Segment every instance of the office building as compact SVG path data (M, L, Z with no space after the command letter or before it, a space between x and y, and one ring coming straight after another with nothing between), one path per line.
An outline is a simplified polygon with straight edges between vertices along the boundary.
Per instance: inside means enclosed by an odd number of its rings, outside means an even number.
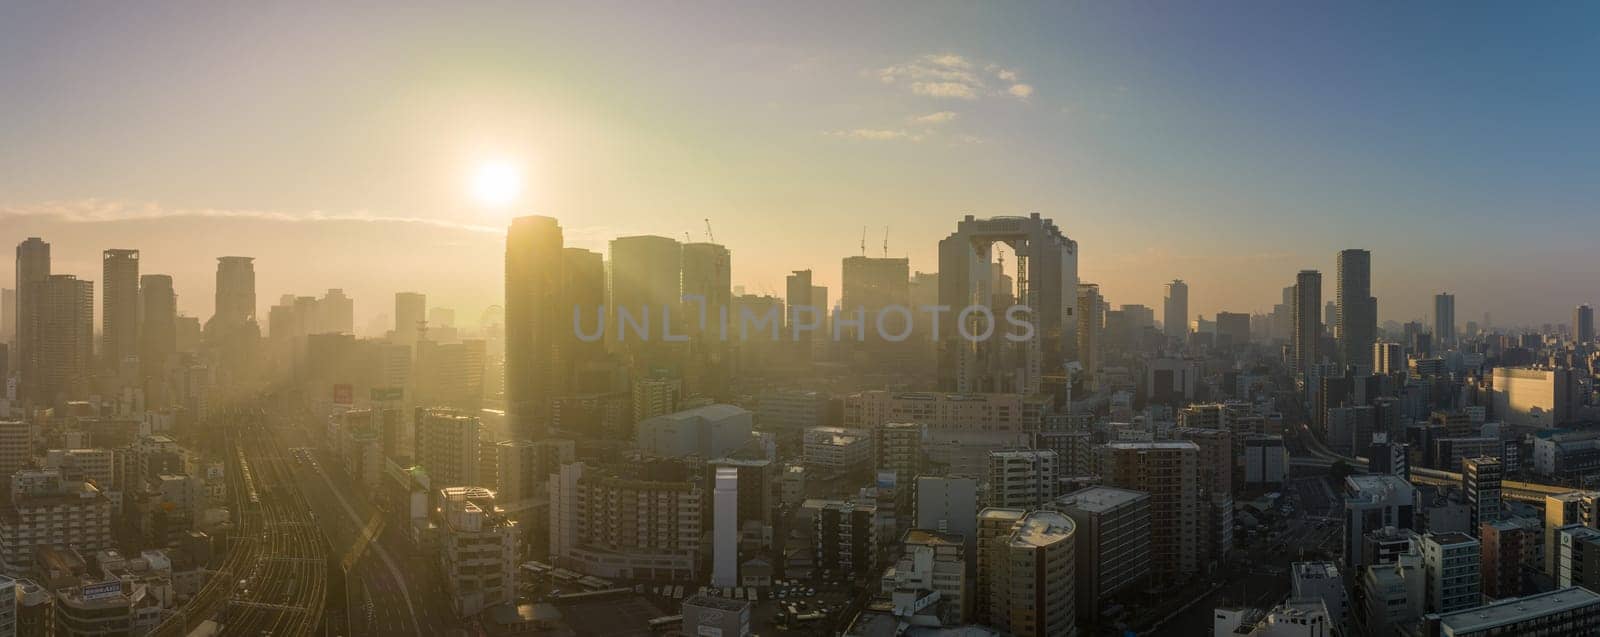
M1246 313L1224 312L1217 312L1216 317L1216 346L1221 347L1236 347L1248 344L1251 340L1250 315Z
M1432 634L1441 637L1493 637L1507 635L1533 635L1570 636L1593 635L1600 631L1600 595L1583 587L1572 587L1499 601L1483 606L1427 616L1426 623Z
M834 476L862 470L870 466L873 458L873 440L867 433L859 430L836 427L815 427L806 430L802 437L803 462L809 474L823 476Z
M1088 387L1094 387L1099 374L1103 359L1106 303L1099 291L1099 285L1092 283L1079 283L1077 295L1077 305L1079 312L1076 339L1077 359L1082 368L1081 374L1088 382Z
M1461 465L1463 488L1470 511L1470 529L1478 529L1482 524L1498 520L1501 515L1501 485L1503 469L1500 459L1492 457L1463 458Z
M1455 300L1454 293L1440 293L1434 297L1434 322L1433 341L1439 344L1441 348L1448 347L1456 341Z
M938 334L938 389L966 393L990 392L1039 393L1045 375L1053 375L1062 370L1075 343L1077 313L1076 303L1078 282L1077 245L1050 220L1033 213L1026 217L998 217L980 220L969 214L958 223L956 231L939 242L938 304L952 308L957 320L940 320ZM996 243L1003 243L1019 254L1029 254L1027 260L1013 259L1016 302L1034 309L1029 318L1034 338L1019 343L996 337L975 343L961 336L961 310L975 304L986 304L995 297L994 257Z
M1353 572L1368 564L1362 542L1368 533L1390 527L1398 529L1415 529L1419 498L1416 488L1402 477L1386 475L1355 475L1346 477L1344 484L1344 568Z
M1198 571L1199 542L1202 536L1198 474L1199 448L1194 442L1117 442L1106 445L1101 459L1102 473L1106 485L1147 493L1150 497L1151 524L1151 573L1156 582L1177 582Z
M1580 346L1593 345L1595 338L1594 311L1591 306L1586 304L1575 307L1572 326L1574 342Z
M452 606L458 617L472 617L493 606L516 603L518 595L518 576L521 569L519 533L516 524L495 507L495 493L482 487L454 486L439 489L442 575Z
M1339 252L1337 261L1336 284L1337 321L1334 327L1340 350L1340 360L1342 367L1359 366L1364 367L1370 363L1369 354L1377 333L1376 299L1371 296L1371 253L1363 249L1347 249Z
M140 316L139 345L139 357L146 377L159 377L170 359L177 354L177 316L176 297L171 276L159 274L147 274L140 277L139 288Z
M1398 630L1410 630L1426 611L1428 588L1427 574L1419 546L1408 543L1409 551L1397 554L1390 561L1373 563L1368 567L1359 570L1358 599L1364 600L1355 609L1355 634L1368 635L1394 635Z
M108 249L104 251L102 257L102 328L101 367L112 372L118 370L125 358L138 356L139 314L139 250Z
M1371 365L1374 374L1383 375L1390 375L1406 371L1408 364L1402 345L1391 341L1378 341L1373 344Z
M1554 575L1554 580L1557 587L1562 588L1577 586L1593 589L1600 586L1600 530L1576 524L1556 528L1559 545L1556 549L1558 557L1557 570Z
M1337 565L1330 562L1293 562L1290 569L1291 580L1291 599L1313 599L1321 601L1333 623L1342 629L1349 623L1349 603L1344 583Z
M1070 637L1076 634L1076 586L1074 569L1076 525L1070 517L1059 512L1043 510L1028 512L1017 509L991 509L980 514L980 525L990 533L988 537L980 536L979 603L987 605L983 623L1007 634L1034 637Z
M1311 372L1314 366L1322 361L1322 353L1318 350L1324 328L1319 314L1322 302L1321 283L1321 273L1314 270L1302 270L1297 276L1294 288L1292 353L1293 370L1296 374L1305 375Z
M564 260L562 228L554 218L541 216L526 216L513 219L506 240L505 267L505 393L508 428L512 439L535 440L543 438L552 410L551 403L561 390L558 375L561 336L572 332L572 305L563 303ZM592 317L599 312L599 307L580 307L586 316Z
M1481 551L1479 541L1465 533L1425 533L1422 538L1422 549L1424 565L1427 575L1428 613L1448 613L1481 605Z
M924 529L962 536L966 541L969 549L974 548L977 537L975 522L979 510L978 501L978 481L971 477L949 476L918 476L916 480L915 497L914 528ZM975 556L975 552L969 550L966 555Z
M394 336L396 341L405 344L414 346L427 326L426 317L426 295L414 292L396 292L394 299Z
M1188 286L1184 281L1175 279L1165 285L1165 291L1163 301L1163 330L1165 335L1170 338L1176 338L1181 343L1187 335L1188 317Z
M1125 591L1136 590L1147 583L1150 573L1150 497L1147 493L1112 487L1097 486L1083 489L1058 498L1047 506L1072 518L1076 527L1076 591L1078 615L1086 621L1093 621L1098 615L1099 608L1114 596Z
M1252 488L1266 488L1282 485L1288 476L1290 468L1290 455L1286 447L1282 436L1254 434L1243 437L1244 457L1243 461L1245 486Z
M696 456L707 459L724 457L750 440L753 424L753 412L732 405L714 404L645 419L636 424L636 441L639 449L648 454L664 457ZM870 456L870 448L865 452Z
M1559 529L1574 524L1591 528L1600 528L1600 491L1574 491L1569 493L1550 495L1545 495L1543 524L1544 534L1544 552L1543 569L1545 574L1551 577L1557 577L1560 541Z
M885 336L909 335L906 341L930 339L930 334L911 334L913 315L882 311L889 306L910 307L910 272L908 258L854 256L844 258L842 264L842 282L839 311L842 318L853 319L859 315L867 319L861 328L841 325L839 338L847 350L861 352L861 363L870 366L893 365L906 359L898 354L908 350L900 344L887 340Z
M813 343L824 321L822 317L823 308L816 307L813 299L812 270L794 270L786 279L786 307L780 340L789 341L793 360L798 363L809 363L814 353ZM850 317L857 316L851 312Z
M539 498L545 494L545 484L551 474L556 473L560 466L575 462L575 441L566 439L544 439L539 441L523 440L513 440L501 441L496 444L496 487L497 505L509 511L520 511L528 507L528 501Z
M415 432L413 458L427 473L435 487L470 486L478 482L481 456L481 424L478 418L458 411L446 409L417 408L413 420Z
M737 468L719 467L714 472L713 510L714 519L711 551L713 555L711 585L724 588L738 585L739 555L739 476Z
M1573 421L1576 409L1581 403L1582 392L1576 375L1569 369L1518 368L1498 367L1493 370L1493 413L1505 424L1522 427L1545 428L1557 427Z
M922 473L925 462L924 446L927 436L926 427L919 423L886 423L871 427L874 458L873 467L878 471L893 471L902 484L908 484Z

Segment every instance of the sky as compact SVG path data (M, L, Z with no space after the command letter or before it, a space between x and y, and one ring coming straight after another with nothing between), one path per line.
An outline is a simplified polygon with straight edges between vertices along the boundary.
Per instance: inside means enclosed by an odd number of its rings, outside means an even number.
M1594 203L1600 200L1600 7L1593 4L1168 2L1105 3L571 3L372 4L14 3L0 4L0 243L39 235L53 244L56 271L98 281L100 249L140 248L145 273L172 273L183 312L210 317L216 255L256 256L261 313L282 294L312 295L337 286L356 298L357 330L391 312L394 291L420 291L468 321L502 296L504 228L519 213L560 218L569 244L602 251L613 236L649 233L704 241L707 225L732 252L734 284L781 295L786 272L811 267L819 284L837 289L841 258L861 253L909 257L913 270L936 271L936 245L963 215L1047 215L1079 244L1081 279L1098 284L1111 303L1160 306L1163 282L1179 277L1190 283L1191 313L1269 311L1299 269L1323 269L1329 299L1338 249L1369 248L1381 321L1425 319L1435 292L1455 292L1460 319L1533 324L1569 321L1574 304L1600 302ZM471 197L470 176L489 161L515 166L524 183L519 201L491 207ZM12 260L0 260L0 280L14 281Z

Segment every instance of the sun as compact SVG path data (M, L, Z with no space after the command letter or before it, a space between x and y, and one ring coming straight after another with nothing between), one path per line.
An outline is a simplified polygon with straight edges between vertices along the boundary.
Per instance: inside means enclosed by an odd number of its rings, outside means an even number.
M521 171L515 164L503 161L489 161L479 165L473 173L470 186L472 197L481 204L493 207L503 207L515 202L521 194L523 185Z

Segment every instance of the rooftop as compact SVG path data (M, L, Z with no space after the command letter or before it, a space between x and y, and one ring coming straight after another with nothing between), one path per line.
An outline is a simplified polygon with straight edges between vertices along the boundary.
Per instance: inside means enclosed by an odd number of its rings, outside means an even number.
M947 545L964 546L964 537L959 534L938 532L934 530L913 528L906 531L903 535L901 540L902 544L910 544L930 546Z
M1067 516L1058 512L1040 510L1028 513L1013 533L1010 544L1014 547L1046 547L1070 539L1075 529L1075 523Z
M1055 501L1058 505L1071 507L1088 512L1104 512L1132 502L1149 499L1149 494L1140 491L1104 486L1092 486L1060 497Z
M1600 604L1600 595L1581 587L1572 587L1518 598L1511 598L1476 608L1439 615L1440 625L1457 634L1480 631L1507 626L1535 617L1570 611Z
M741 612L750 602L714 596L696 594L684 600L684 606L693 606L730 612Z
M1295 579L1339 579L1340 575L1336 565L1330 562L1297 562L1292 564L1293 572Z
M1198 444L1188 441L1162 441L1160 442L1114 442L1106 445L1107 449L1124 450L1153 450L1198 449Z

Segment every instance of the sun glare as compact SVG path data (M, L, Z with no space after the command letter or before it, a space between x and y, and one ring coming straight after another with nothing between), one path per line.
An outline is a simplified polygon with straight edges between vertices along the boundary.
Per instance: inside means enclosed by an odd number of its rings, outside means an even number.
M496 207L506 206L516 201L522 190L522 177L518 168L511 163L500 161L482 163L478 166L471 180L471 195L481 204Z

